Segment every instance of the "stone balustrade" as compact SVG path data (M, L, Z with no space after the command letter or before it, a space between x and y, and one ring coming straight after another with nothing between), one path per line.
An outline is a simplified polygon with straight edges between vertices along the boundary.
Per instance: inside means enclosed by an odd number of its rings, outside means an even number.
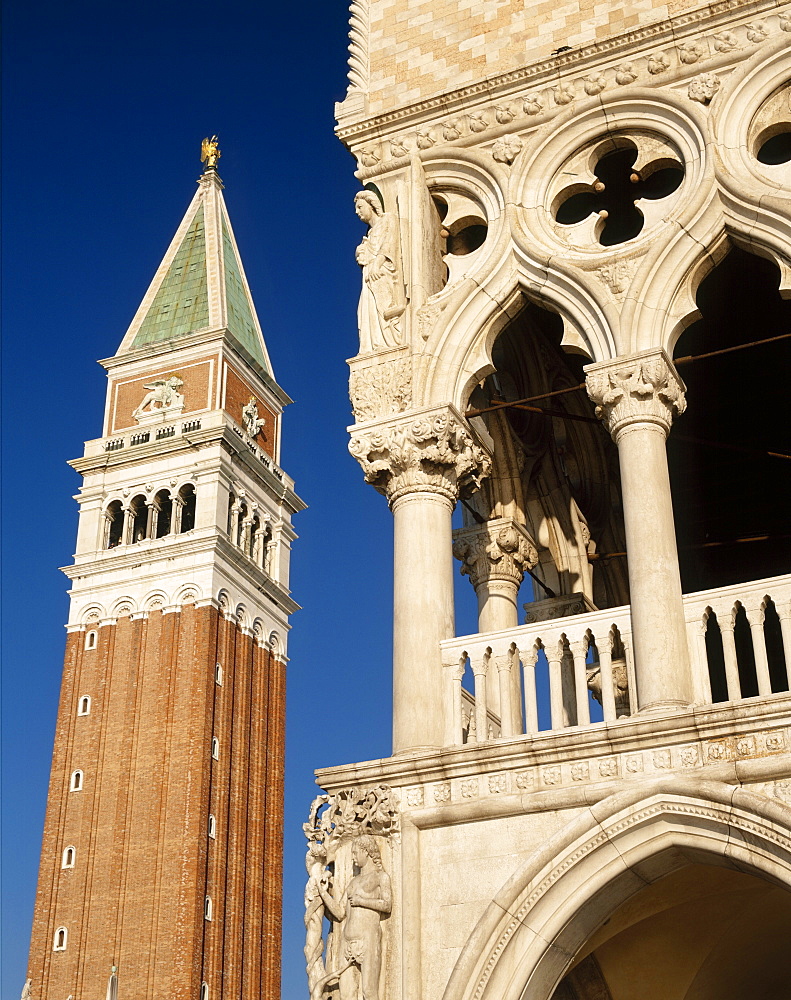
M203 431L209 433L213 430L228 427L246 448L269 470L279 479L284 480L284 472L243 429L222 410L204 412L198 417L192 417L131 429L125 433L86 442L85 457L92 457L104 453L110 453L139 448L145 445L154 445L160 442L188 436Z
M469 743L472 730L475 742L537 734L540 730L608 724L636 712L637 700L630 607L625 606L539 622L497 632L460 637L441 642L446 699L445 746ZM788 692L791 657L791 574L685 595L683 601L696 704L703 705ZM524 705L511 712L515 672L519 673ZM550 725L539 726L539 703L548 699ZM600 703L603 723L591 723L591 696ZM472 693L461 686L468 663L474 679ZM499 694L500 716L493 716L491 691L494 686ZM539 682L538 670L548 673L548 685ZM522 731L517 731L512 720L522 715Z

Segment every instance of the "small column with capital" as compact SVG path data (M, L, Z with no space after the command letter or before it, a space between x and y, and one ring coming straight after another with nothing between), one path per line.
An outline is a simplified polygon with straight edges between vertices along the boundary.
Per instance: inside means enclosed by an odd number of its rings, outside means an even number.
M482 633L494 632L518 626L518 607L517 596L525 571L536 565L538 558L536 546L526 529L512 518L496 518L482 523L454 531L453 555L462 562L461 573L468 576L475 590L478 601L478 631ZM518 670L513 670L511 678L512 687L510 701L513 717L511 721L512 731L521 733L521 690ZM501 714L500 697L494 686L489 699L490 706L497 714Z
M627 357L585 367L588 394L596 405L596 412L617 444L619 454L630 591L634 659L639 711L687 706L693 702L692 682L683 606L665 442L674 418L685 410L684 386L667 354L661 349L652 349Z
M420 748L443 746L446 709L439 642L454 635L454 623L451 515L459 495L475 490L480 479L489 474L491 462L460 414L451 405L384 419L351 428L350 453L361 463L366 480L387 498L394 517L394 538L393 753Z

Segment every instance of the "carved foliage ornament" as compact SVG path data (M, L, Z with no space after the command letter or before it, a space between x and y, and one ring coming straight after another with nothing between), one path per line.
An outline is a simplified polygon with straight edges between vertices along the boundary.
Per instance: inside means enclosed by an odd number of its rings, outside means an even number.
M407 358L395 360L352 372L350 377L349 390L354 416L357 423L403 412L409 408L412 398L412 383L411 360Z
M721 86L720 78L715 73L704 73L690 82L688 89L688 95L690 99L707 106L719 90Z
M674 417L683 413L686 407L683 383L663 351L648 351L634 357L589 368L586 380L588 395L596 405L596 413L616 440L619 433L630 424L647 422L660 425L667 435Z
M516 135L506 135L496 141L492 147L492 155L495 161L511 165L523 147L523 143L520 137Z
M333 859L341 840L349 839L362 834L374 834L380 836L398 835L398 805L393 791L388 785L378 785L370 788L353 787L341 790L330 796L325 794L317 796L311 804L308 821L303 826L310 852L313 844L320 845L329 860Z
M365 432L353 433L348 449L362 467L366 480L393 503L402 495L418 490L440 493L455 502L460 493L470 493L477 489L481 480L490 474L491 462L483 448L476 444L471 435L452 413L445 411L425 414L401 423Z

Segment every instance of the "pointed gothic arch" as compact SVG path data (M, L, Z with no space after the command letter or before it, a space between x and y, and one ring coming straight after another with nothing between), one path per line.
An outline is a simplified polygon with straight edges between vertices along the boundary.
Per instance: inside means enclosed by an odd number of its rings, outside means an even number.
M786 890L791 882L791 835L788 828L788 809L774 799L722 783L678 777L617 793L587 808L519 867L490 903L463 948L444 993L442 1000L519 1000L549 998L587 941L616 910L643 888L692 863L721 866L746 872Z

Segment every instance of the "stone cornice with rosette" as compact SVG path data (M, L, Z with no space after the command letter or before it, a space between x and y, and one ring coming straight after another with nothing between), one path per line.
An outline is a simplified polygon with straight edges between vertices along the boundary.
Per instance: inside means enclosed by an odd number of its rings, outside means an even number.
M685 385L678 375L670 358L663 349L655 348L631 356L586 366L586 382L588 395L596 405L596 412L616 442L623 431L635 424L655 424L668 434L674 417L683 413L686 407Z
M485 449L477 442L471 429L459 412L451 404L443 407L414 412L349 428L351 436L349 451L360 462L366 481L387 497L390 506L403 495L414 492L433 492L443 495L455 503L459 496L474 492L491 470L491 460Z
M493 580L504 580L514 583L518 587L522 580L525 570L532 568L538 561L538 554L532 538L523 526L510 518L497 518L472 527L460 529L454 532L453 555L462 562L461 573L469 576L474 589Z

